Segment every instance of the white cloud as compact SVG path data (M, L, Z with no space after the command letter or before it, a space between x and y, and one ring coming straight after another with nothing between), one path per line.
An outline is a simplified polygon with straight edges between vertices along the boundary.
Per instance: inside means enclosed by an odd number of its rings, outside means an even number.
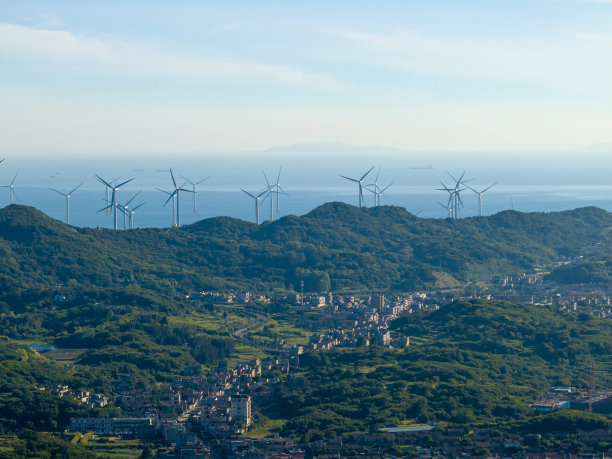
M153 46L127 43L121 41L78 36L68 31L39 29L4 23L0 23L0 54L53 60L76 65L78 70L83 72L115 76L196 78L205 77L222 79L229 78L266 81L277 84L315 89L338 89L344 86L330 76L311 73L287 66L252 61L210 58L175 51Z
M346 59L368 65L390 68L421 75L433 75L458 79L488 80L506 83L513 83L552 87L563 90L590 91L601 91L608 96L612 95L608 81L612 76L612 62L608 59L609 50L585 42L585 38L607 45L609 36L584 35L579 39L574 35L523 37L518 33L516 38L450 36L423 34L411 30L397 29L386 33L366 33L347 30L330 30L330 34L344 40L346 49L338 53Z

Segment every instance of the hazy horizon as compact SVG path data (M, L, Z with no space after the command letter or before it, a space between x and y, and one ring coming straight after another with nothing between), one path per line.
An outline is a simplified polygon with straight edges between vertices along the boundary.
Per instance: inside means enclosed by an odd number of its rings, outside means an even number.
M328 139L359 146L388 145L409 151L539 151L572 150L612 141L610 121L612 62L607 58L612 50L612 3L600 0L518 0L511 2L437 0L423 3L348 1L295 4L267 0L262 2L205 3L189 0L178 4L156 1L127 3L113 0L104 3L28 0L2 3L0 25L0 156L66 153L71 156L144 152L260 151L274 146Z

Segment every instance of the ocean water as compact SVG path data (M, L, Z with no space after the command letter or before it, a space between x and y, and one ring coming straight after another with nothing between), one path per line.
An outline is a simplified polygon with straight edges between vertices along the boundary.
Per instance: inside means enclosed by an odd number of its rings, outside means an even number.
M612 186L578 185L569 186L535 185L497 185L483 195L483 215L489 215L512 208L524 212L546 212L566 210L587 206L597 206L608 211L612 210ZM180 199L180 216L182 226L202 219L217 216L228 216L255 222L255 201L241 191L238 183L234 186L214 187L203 184L197 188L195 213L192 193L182 193ZM327 202L338 201L358 206L357 186L347 186L307 188L286 186L286 195L280 195L279 213L275 202L271 210L269 197L260 204L260 221L270 220L272 213L275 219L289 214L302 215ZM125 202L136 193L141 192L130 204L131 208L143 203L134 213L134 227L162 227L171 226L173 219L172 201L165 204L168 197L153 186L133 181L118 190L118 202ZM396 186L388 189L381 199L381 205L400 206L423 218L445 218L448 212L437 202L447 203L449 193L437 191L433 186ZM113 228L113 213L102 210L106 206L104 186L90 182L81 186L72 196L70 202L70 218L72 226ZM66 221L66 199L43 186L16 182L17 203L35 207L51 217L62 221ZM460 212L460 217L478 216L478 195L468 190L461 194L464 205ZM9 204L9 190L0 188L0 206ZM374 206L374 195L365 191L364 198L366 207ZM64 186L53 184L65 193L79 183L72 180ZM118 213L119 229L124 227L123 215ZM253 194L260 189L249 189ZM166 186L167 191L171 191L171 187Z
M19 169L14 185L15 202L35 207L55 219L66 221L66 199L48 188L67 192L82 183L70 200L70 218L72 226L113 228L113 215L105 210L105 188L93 175L98 174L107 181L134 179L119 189L117 202L124 203L139 191L130 208L145 203L134 213L134 227L169 227L173 220L172 201L163 206L168 196L156 188L171 192L173 187L167 164L169 158L131 161L96 159L21 161L8 159L0 165L0 186L8 186ZM526 212L552 212L593 205L612 212L612 185L606 184L605 168L595 168L590 162L556 163L554 172L545 173L549 168L526 168L524 163L513 161L501 166L492 162L488 166L476 161L468 165L467 177L478 176L468 184L479 191L498 180L500 182L483 195L483 216L510 209ZM255 201L242 192L241 187L256 195L267 185L261 170L266 170L269 181L273 184L277 179L279 158L261 160L251 155L231 158L190 160L183 158L174 158L176 182L190 188L183 175L195 182L210 175L209 179L199 185L195 213L192 193L180 193L180 218L183 226L208 217L227 216L255 222ZM280 182L287 195L280 195L280 212L273 208L275 219L289 214L302 215L327 202L340 201L356 206L358 202L358 185L339 177L341 173L356 177L369 169L373 160L360 158L333 165L320 159L291 163L283 168ZM441 180L451 186L451 180L443 166L436 165L423 168L409 167L407 163L398 162L381 168L379 182L382 187L395 180L381 199L381 204L402 207L424 218L446 218L447 212L438 202L447 204L448 192L438 190ZM464 205L460 217L478 216L478 195L466 188L461 194ZM270 198L260 204L261 221L271 218ZM10 188L0 188L0 208L10 203ZM374 206L374 195L364 189L365 206ZM374 170L364 182L371 184L378 170ZM119 229L124 227L124 217L119 213ZM457 166L452 164L455 177L461 173ZM419 162L421 166L431 162L427 159Z

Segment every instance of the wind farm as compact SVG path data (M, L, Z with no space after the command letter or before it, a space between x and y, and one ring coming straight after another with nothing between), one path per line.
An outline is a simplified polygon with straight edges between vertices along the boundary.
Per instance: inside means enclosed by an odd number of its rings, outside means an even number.
M120 230L141 227L181 227L205 218L220 216L235 217L258 224L274 221L288 215L303 215L319 205L333 201L342 201L362 208L388 205L422 210L421 218L444 218L459 219L484 216L504 210L516 209L529 211L525 204L529 197L495 180L495 171L473 173L467 170L446 171L443 167L425 171L415 171L410 168L389 167L386 163L361 169L358 174L334 174L335 170L329 170L309 186L307 174L300 179L298 170L266 164L259 171L255 170L251 177L244 172L235 177L215 174L208 176L200 172L207 169L205 162L199 162L197 168L182 164L179 168L147 169L108 167L95 174L69 172L66 166L60 165L53 168L64 172L40 178L35 184L48 190L50 197L37 192L33 194L34 184L30 167L8 174L14 159L8 156L1 164L0 181L7 190L4 200L5 205L15 203L19 193L19 203L34 206L71 225L108 228ZM552 208L542 208L543 211L567 208L560 193L551 197L557 201ZM92 195L96 190L105 192L101 197L105 205L97 207ZM438 181L439 185L424 186L423 173L430 177L431 182ZM158 172L170 175L170 188L164 188L165 177ZM111 215L108 220L97 217L104 212ZM59 197L63 197L63 205L59 213ZM184 200L186 192L190 195L189 201ZM443 199L435 194L441 192L445 195ZM145 207L139 206L144 201L150 204ZM137 214L130 213L138 205ZM130 178L129 171L138 172ZM140 199L133 197L138 191ZM88 175L95 179L87 181Z

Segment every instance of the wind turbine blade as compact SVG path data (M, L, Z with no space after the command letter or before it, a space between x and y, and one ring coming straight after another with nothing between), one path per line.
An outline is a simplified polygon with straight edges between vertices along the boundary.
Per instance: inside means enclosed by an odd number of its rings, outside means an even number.
M47 188L50 190L54 191L59 194L65 197L67 196L67 195L60 191L53 188Z
M374 166L368 170L361 178L360 181L364 179L374 168L376 166Z
M68 193L66 194L70 195L76 191L79 187L83 185L83 183L80 184Z
M495 183L484 189L481 193L484 193L485 192L497 184L499 182L495 182Z
M425 209L423 209L419 210L416 214L415 212L414 216L418 217L418 215L422 213L424 210Z
M455 183L456 182L458 181L452 176L454 175L452 175L447 171L445 171Z
M266 193L269 193L270 191L270 187L268 187L268 188L262 191L256 198L259 198Z
M168 195L169 195L172 193L158 188L155 189L157 190Z
M181 179L182 177L185 181L193 186L195 186L195 184L191 181L185 177L181 175Z
M461 175L458 181L457 180L457 184L456 186L458 187L460 185L465 174L465 170Z
M140 194L142 190L140 190L131 197L125 204L126 207Z
M132 209L131 212L135 212L138 208L142 207L145 203L146 202L143 202Z
M378 193L382 195L382 193L386 190L392 185L393 185L395 181L393 181L389 184Z
M266 183L268 187L269 190L270 188L270 184L265 173L265 172L262 171L262 173L264 176Z
M356 183L359 183L359 180L358 180L348 177L341 175L339 176L346 179L347 179Z
M113 207L112 203L111 205L107 205L109 206L102 208L104 209L101 209L95 213L99 213L107 210L108 209L112 208Z
M19 174L19 170L18 170L13 179L10 185L12 185L10 186L14 185L16 179L18 174Z
M210 178L211 177L207 177L203 179L202 179L194 184L194 186L196 186L200 184L201 183L202 183Z
M96 173L95 177L102 183L109 188L111 188L112 190L113 186L112 185L104 180L98 175Z
M438 204L445 209L448 210L448 206L443 205L443 204L438 201L436 201L437 203Z
M171 177L175 188L177 188L176 182L174 176L173 171L170 167L169 169L170 173L171 173Z
M477 194L481 194L478 191L466 184L465 186Z
M251 197L255 199L258 198L252 194L241 188L242 191Z
M279 167L279 172L278 172L276 184L278 185L280 180L281 171L282 167Z
M133 178L128 180L127 180L123 182L122 183L115 186L114 188L118 188L132 181L133 180L135 179Z
M164 206L174 197L177 192L176 189L174 192L170 193L168 198L166 202L165 202L163 206Z
M462 207L464 207L464 205L461 198L459 193L456 194L456 195Z
M14 188L11 187L10 190L11 193L14 197L16 201L19 201L18 195L17 194L14 189Z
M288 195L282 187L283 186L281 186L277 184L277 186L276 184L278 190L280 190L280 192L284 195L288 196Z

